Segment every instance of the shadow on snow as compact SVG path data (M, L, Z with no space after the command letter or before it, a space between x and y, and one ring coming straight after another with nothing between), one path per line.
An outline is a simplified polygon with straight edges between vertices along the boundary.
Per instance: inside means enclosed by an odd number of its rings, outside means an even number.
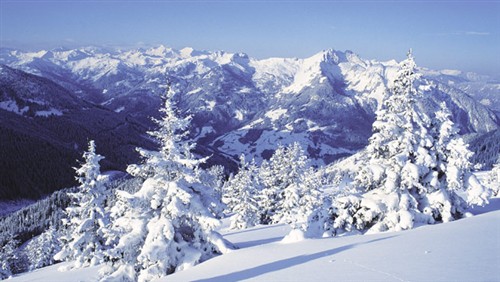
M257 266L239 271L205 279L195 280L195 282L224 281L239 281L256 277L268 273L292 267L314 260L333 255L356 247L356 246L375 242L388 239L396 236L397 235L376 239L365 242L352 244L308 255L301 255Z

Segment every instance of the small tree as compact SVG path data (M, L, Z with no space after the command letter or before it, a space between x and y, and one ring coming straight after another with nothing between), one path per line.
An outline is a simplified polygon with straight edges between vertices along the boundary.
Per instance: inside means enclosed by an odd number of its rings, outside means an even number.
M305 231L305 226L308 218L319 205L320 193L319 189L321 185L320 180L316 177L314 169L309 165L307 157L299 143L295 142L285 149L285 157L288 162L287 181L282 182L288 185L283 189L282 196L282 200L276 204L276 211L273 217L274 222L286 223L290 225L295 229L301 229Z
M500 192L500 156L497 160L496 164L493 165L492 171L488 174L487 184L490 188L495 196L498 196Z
M211 212L214 217L221 219L224 215L224 210L226 209L226 205L223 202L223 191L225 183L224 179L225 177L224 171L224 167L220 165L215 165L206 170L198 169L196 171L196 176L201 182L204 185L211 188L208 197L204 197L204 202Z
M62 250L55 255L54 260L75 260L74 267L82 267L94 265L104 262L103 251L107 248L105 238L109 221L108 214L105 210L106 194L104 183L104 177L101 175L99 162L105 157L95 153L95 142L90 140L88 150L82 155L85 161L80 168L76 168L77 179L80 184L77 192L71 194L72 202L66 209L67 218L63 224L66 229L66 235L61 238Z
M276 222L274 220L275 216L277 203L279 203L282 199L282 192L289 184L286 178L286 171L287 167L284 165L288 162L285 158L285 148L280 144L277 149L271 157L269 161L263 161L263 162L260 168L259 177L261 180L262 186L262 190L261 192L263 196L260 202L260 222L263 224L271 224Z
M1 246L0 255L0 279L5 279L11 277L15 271L12 266L18 258L17 253L17 249L20 243L17 239L12 238L5 242L3 246Z
M263 187L262 191L261 212L261 223L266 224L284 222L290 222L294 207L298 207L299 198L302 198L304 177L310 166L304 152L299 143L295 142L287 147L280 145L268 162L263 162L260 171L260 176Z
M40 235L29 242L24 250L24 252L28 258L30 267L30 270L34 270L40 268L51 265L55 263L54 255L60 251L61 247L58 239L59 235L56 229L51 225L47 230Z
M245 161L245 155L240 155L240 168L237 174L227 182L224 188L224 202L230 207L229 212L235 213L231 219L231 224L230 228L235 229L242 229L254 226L259 223L259 195L260 185L258 177L258 169L253 160L250 164Z

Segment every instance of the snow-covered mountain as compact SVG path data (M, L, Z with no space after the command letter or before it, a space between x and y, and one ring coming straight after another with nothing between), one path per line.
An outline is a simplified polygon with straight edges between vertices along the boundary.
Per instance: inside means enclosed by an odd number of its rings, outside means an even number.
M147 49L120 50L92 47L31 52L0 48L0 64L4 65L2 73L20 70L51 80L77 97L116 114L129 126L135 128L134 122L146 127L151 126L149 117L156 116L167 85L171 85L178 93L178 104L182 112L193 116L193 136L198 142L198 153L213 156L211 163L231 164L241 153L260 159L270 157L279 143L286 145L294 141L300 141L311 157L320 165L350 154L367 145L375 112L391 84L397 67L397 61L381 62L363 59L349 51L326 50L305 59L287 58L254 59L242 53L198 51L191 48L176 50L163 46ZM459 72L421 70L430 82L424 91L426 99L422 109L433 113L441 101L445 101L463 133L477 132L484 133L498 128L499 120L495 113L500 90L497 84L486 83L487 78ZM39 110L39 114L64 116L64 109L72 106L73 100L51 101L51 105ZM26 109L23 105L13 103L13 95L3 95L0 101L1 109L22 115ZM481 91L488 88L488 95ZM138 146L142 142L132 142Z

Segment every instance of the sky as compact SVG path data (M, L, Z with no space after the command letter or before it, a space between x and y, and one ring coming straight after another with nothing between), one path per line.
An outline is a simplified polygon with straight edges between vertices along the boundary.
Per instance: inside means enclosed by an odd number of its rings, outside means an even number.
M306 58L324 49L351 50L363 58L379 60L403 59L408 49L412 48L418 65L434 69L456 69L487 74L500 74L500 0L494 1L379 1L375 0L353 1L297 1L285 0L263 1L258 0L178 1L158 0L154 1L80 0L0 0L0 46L28 50L37 50L64 47L71 48L90 45L125 47L147 47L161 44L178 49L186 47L203 50L223 50L229 52L243 52L254 58L285 57Z

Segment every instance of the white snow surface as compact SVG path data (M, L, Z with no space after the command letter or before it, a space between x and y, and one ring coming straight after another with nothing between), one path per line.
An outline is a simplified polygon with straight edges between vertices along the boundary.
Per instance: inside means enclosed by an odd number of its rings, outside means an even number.
M500 198L493 198L487 206L470 209L474 216L448 223L422 226L408 231L316 239L303 239L293 234L294 240L281 241L291 231L287 225L259 226L244 230L227 230L227 221L221 231L225 238L236 244L240 249L228 253L209 260L191 268L173 274L163 278L158 281L500 281L499 271L500 259ZM9 281L97 281L100 266L63 272L57 270L66 263L48 267L15 277Z
M38 111L36 112L36 116L48 117L52 115L55 116L62 116L63 114L63 112L61 110L53 108L51 108L48 110Z
M8 101L1 101L0 104L0 109L1 109L21 115L28 111L29 109L29 107L25 107L21 109L20 110L16 102L11 100L6 100Z

